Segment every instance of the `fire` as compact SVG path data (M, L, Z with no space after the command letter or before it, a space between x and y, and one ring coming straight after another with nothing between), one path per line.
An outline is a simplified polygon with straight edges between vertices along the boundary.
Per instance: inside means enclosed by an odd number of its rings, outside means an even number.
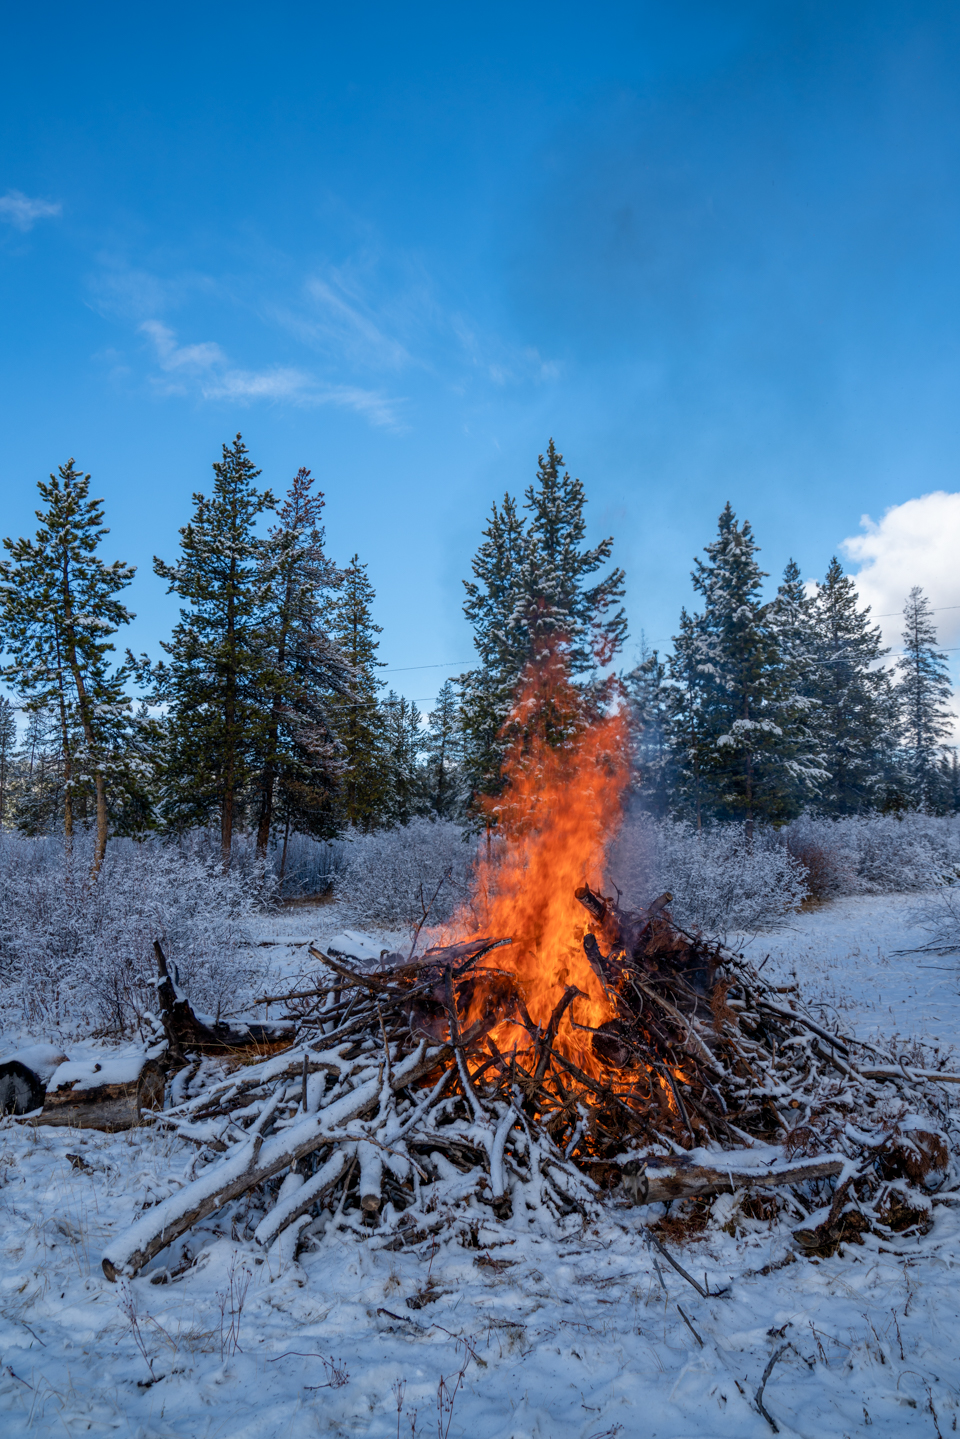
M589 1034L576 1025L594 1029L614 1017L614 1009L584 953L583 944L591 919L574 895L582 885L601 886L607 843L620 822L629 769L626 723L619 712L585 724L581 716L581 699L567 678L561 654L554 649L526 673L521 693L503 734L510 740L503 768L504 792L485 806L499 838L481 859L474 901L457 919L457 937L483 932L513 937L512 946L491 956L494 966L515 973L530 1017L544 1031L568 986L576 986L585 997L573 1000L560 1021L554 1049L588 1073L599 1073ZM530 1045L524 1028L505 1020L492 1031L492 1039L503 1054Z

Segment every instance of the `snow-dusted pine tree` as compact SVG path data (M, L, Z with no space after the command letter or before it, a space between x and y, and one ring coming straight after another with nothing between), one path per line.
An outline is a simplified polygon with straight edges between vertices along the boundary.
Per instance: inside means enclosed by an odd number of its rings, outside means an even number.
M832 814L855 813L884 805L895 783L896 716L890 679L880 663L885 654L879 628L869 622L869 607L860 610L855 585L834 556L822 583L818 585L812 603L813 662L809 672L808 693L816 702L816 733L828 777L819 788L818 807Z
M898 675L896 687L904 750L904 772L908 795L913 805L920 809L938 810L946 807L942 770L946 741L952 731L955 718L948 705L952 692L945 654L937 649L937 635L929 602L921 587L913 586L904 605L903 652L895 664Z
M386 793L384 818L390 826L404 826L411 818L429 811L425 775L419 759L425 739L421 726L421 715L415 703L391 690L381 705L383 731L385 744L385 771Z
M385 772L385 735L377 694L381 684L376 671L383 664L377 657L381 627L373 621L374 589L368 578L366 567L355 553L342 575L333 610L333 640L351 667L351 692L335 697L332 706L343 767L340 784L340 811L343 823L366 832L384 823L387 800Z
M8 827L11 809L11 781L13 777L15 757L17 752L17 731L16 712L10 700L5 696L0 696L0 829Z
M667 683L667 666L660 660L658 651L649 649L642 633L638 663L623 678L623 686L628 702L636 769L636 787L641 808L659 817L666 815L670 808L674 784L674 759L671 744L672 720L676 711L677 691Z
M8 557L0 561L0 633L8 662L0 667L0 676L25 697L27 712L54 711L59 721L63 779L63 827L68 846L72 839L78 794L88 787L93 789L96 831L93 873L101 867L109 830L109 787L130 782L122 746L131 703L125 694L126 670L110 666L114 633L133 617L116 596L129 585L135 570L118 560L107 565L97 552L105 535L103 501L89 497L90 477L79 472L71 460L38 486L45 508L36 512L41 525L33 539L3 540Z
M337 831L336 799L342 766L336 732L335 700L352 697L352 671L350 663L329 635L342 576L325 552L322 521L323 494L314 490L310 470L300 468L278 512L278 524L272 528L262 556L266 597L261 629L266 703L269 707L258 779L257 853L265 857L274 823L279 821L286 835L292 829L327 838Z
M761 603L762 572L756 558L758 550L748 521L739 526L729 502L720 516L717 539L706 547L707 563L698 560L692 577L695 589L704 597L704 610L675 641L679 660L696 692L697 740L695 757L682 737L678 748L687 768L686 789L697 788L701 801L718 818L743 818L749 829L756 819L783 819L798 811L802 796L813 793L821 773L812 739L805 724L806 710L780 661L773 609ZM696 781L690 772L691 760L696 767Z
M442 686L434 708L428 716L428 729L423 742L423 752L426 757L425 776L427 793L432 811L438 818L453 819L461 812L463 801L463 787L462 768L463 740L460 707L452 681L447 679Z
M153 682L155 698L168 706L168 719L157 756L164 816L175 828L206 823L215 815L219 818L221 862L225 871L229 867L234 830L242 817L241 804L257 772L270 713L262 638L265 615L273 584L272 572L264 566L265 542L256 533L257 518L275 503L272 495L256 488L259 476L239 433L231 446L224 445L221 460L213 465L215 478L212 495L194 494L194 517L180 530L181 554L175 565L155 557L154 570L184 603L169 644L162 645L170 659L145 672Z
M540 455L536 480L525 492L526 519L519 514L515 500L506 495L501 509L495 506L473 565L474 580L465 582L467 597L463 609L472 626L481 666L461 677L469 782L473 795L494 792L499 785L503 746L501 734L525 668L532 660L559 662L576 686L586 711L597 711L612 692L613 678L600 676L621 648L628 628L623 608L624 574L619 567L594 580L611 556L613 541L610 536L593 547L586 546L585 493L583 484L563 469L563 457L550 439L546 455Z

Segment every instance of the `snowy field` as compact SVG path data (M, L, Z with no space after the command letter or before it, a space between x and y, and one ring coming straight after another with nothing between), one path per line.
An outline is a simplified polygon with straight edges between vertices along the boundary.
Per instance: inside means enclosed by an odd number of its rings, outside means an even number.
M763 1390L763 1404L781 1434L815 1439L856 1434L952 1434L960 1405L960 1206L938 1205L929 1234L882 1245L875 1236L824 1261L796 1257L789 1230L740 1217L735 1235L717 1225L672 1252L710 1293L705 1299L644 1245L641 1226L652 1210L613 1206L605 1223L557 1238L519 1219L494 1226L481 1206L468 1246L452 1241L442 1221L420 1244L392 1250L383 1238L317 1222L296 1259L280 1246L264 1253L249 1236L243 1201L220 1212L124 1286L110 1285L99 1264L109 1238L185 1181L195 1150L150 1128L115 1135L21 1126L9 1119L0 1122L0 1405L5 1433L301 1439L316 1434L478 1439L605 1439L611 1436L762 1436L774 1432L753 1401L771 1358L780 1353ZM860 1036L896 1037L908 1053L915 1038L944 1053L960 1043L960 970L951 959L898 954L924 938L908 921L915 896L845 898L795 917L788 928L753 939L747 953L789 983L795 973L804 997ZM308 967L305 941L343 939L344 920L334 907L297 907L260 923L275 982ZM721 1222L734 1211L733 1196L720 1196L713 1209ZM367 955L396 938L370 935Z

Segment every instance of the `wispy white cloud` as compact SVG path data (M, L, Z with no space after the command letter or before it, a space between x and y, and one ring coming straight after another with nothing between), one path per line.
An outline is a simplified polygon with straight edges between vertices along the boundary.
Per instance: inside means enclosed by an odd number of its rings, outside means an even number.
M159 321L151 320L142 323L139 328L152 341L163 378L157 383L166 393L187 393L192 389L206 400L230 400L242 402L283 401L303 406L330 405L355 411L377 426L400 428L398 399L356 386L328 384L299 368L278 366L257 370L245 370L232 366L221 347L214 342L179 345L174 331Z
M146 320L139 327L140 331L148 335L154 343L159 364L164 371L183 371L195 373L203 372L215 366L226 364L226 355L214 341L182 346L177 344L174 331L157 320Z
M38 220L57 217L63 212L61 203L30 197L18 190L12 189L0 198L0 220L5 222L24 232L29 231Z

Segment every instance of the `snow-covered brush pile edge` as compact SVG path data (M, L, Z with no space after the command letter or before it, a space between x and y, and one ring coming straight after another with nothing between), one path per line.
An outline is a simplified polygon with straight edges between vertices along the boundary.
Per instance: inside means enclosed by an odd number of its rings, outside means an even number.
M334 978L321 986L294 1049L229 1074L199 1059L177 1073L171 1088L172 1107L153 1119L198 1147L186 1186L145 1213L110 1245L102 1266L109 1279L136 1273L195 1225L242 1197L258 1246L281 1245L281 1258L294 1258L300 1233L317 1222L400 1248L439 1228L476 1248L478 1231L538 1229L555 1237L580 1231L625 1194L639 1203L761 1184L786 1186L770 1210L801 1221L793 1236L810 1254L829 1254L870 1230L883 1238L927 1231L938 1192L955 1192L958 1175L947 1092L959 1076L908 1067L872 1047L828 1032L736 955L713 989L712 1022L686 1018L648 981L643 992L676 1034L667 1044L708 1069L717 1110L712 1127L693 1087L672 1082L675 1106L661 1105L661 1127L690 1132L686 1145L664 1133L640 1143L638 1126L621 1120L620 1152L608 1150L618 1114L630 1115L631 1065L603 1085L559 1062L584 1085L558 1109L541 1112L558 1015L545 1030L530 1029L526 1067L491 1046L486 1060L476 1039L471 1060L456 1015L460 1005L452 963L443 971L450 1017L448 1043L430 1043L401 1020L423 986L411 972L406 991L389 977L362 975L331 959ZM648 1073L663 1066L651 1050Z

